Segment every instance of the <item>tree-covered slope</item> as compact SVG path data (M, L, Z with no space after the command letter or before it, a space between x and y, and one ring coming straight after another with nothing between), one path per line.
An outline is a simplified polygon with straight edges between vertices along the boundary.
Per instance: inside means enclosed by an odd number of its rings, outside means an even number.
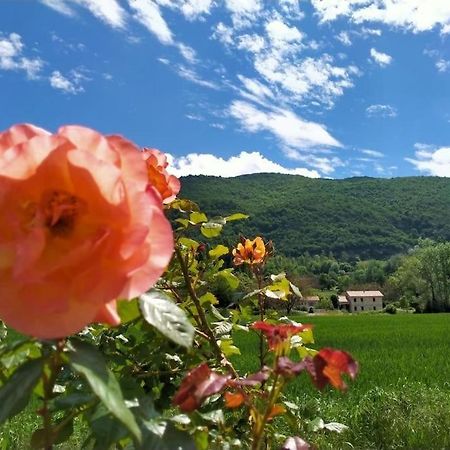
M390 179L356 178L341 180L312 179L299 176L275 174L256 174L230 178L191 176L182 179L182 196L198 202L203 210L210 215L223 215L235 212L243 212L251 215L250 219L227 228L226 236L232 238L240 232L250 237L259 234L274 241L278 252L292 257L307 252L311 254L332 252L339 257L351 256L382 258L408 250L422 237L450 240L450 179L431 177L414 177Z

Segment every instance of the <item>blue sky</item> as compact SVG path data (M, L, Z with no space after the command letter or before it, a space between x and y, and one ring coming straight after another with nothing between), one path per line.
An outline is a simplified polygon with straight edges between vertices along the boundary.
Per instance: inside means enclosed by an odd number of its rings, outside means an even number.
M62 124L78 123L109 133L122 134L142 146L158 147L172 156L173 171L178 175L203 174L229 176L258 172L280 172L322 177L435 175L450 176L450 0L84 0L4 0L0 4L0 130L20 122L30 122L54 131Z

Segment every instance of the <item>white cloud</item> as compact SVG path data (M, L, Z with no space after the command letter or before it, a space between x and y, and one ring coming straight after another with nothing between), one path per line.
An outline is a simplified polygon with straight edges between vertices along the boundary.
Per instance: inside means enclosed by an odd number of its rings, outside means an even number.
M390 105L377 104L373 104L366 108L366 115L369 117L393 118L397 117L398 114L396 108Z
M314 178L320 177L320 174L315 170L311 170L304 168L286 168L277 163L269 160L258 152L244 152L226 159L210 154L202 154L192 153L182 157L174 158L170 161L171 172L177 176L198 175L202 175L226 177L233 177L246 174L261 173L277 173L299 175Z
M406 158L404 159L414 165L416 169L426 174L444 177L450 177L450 147L443 147L433 151L429 150L430 146L427 146L428 150L418 149L415 153L415 158Z
M76 12L67 4L65 0L40 0L43 4L49 7L62 14L69 16L73 16Z
M439 72L442 73L449 71L450 67L450 61L442 58L438 59L435 64Z
M153 34L154 34L161 43L166 44L174 44L172 33L162 15L159 6L151 0L128 0L129 5L135 11L135 18Z
M115 28L125 28L127 15L125 10L122 8L117 0L39 0L45 5L64 15L74 16L75 12L72 6L76 5L87 9L95 16L107 24Z
M238 42L237 47L238 49L245 50L251 53L258 53L265 48L266 44L265 40L262 36L255 34L244 34L237 38ZM230 35L231 43L233 42Z
M252 22L257 17L259 12L263 9L263 4L261 0L225 0L225 5L227 9L231 12L232 16L232 20L235 27L240 27L245 26Z
M22 41L22 37L16 33L12 33L5 37L0 36L0 70L13 71L24 71L29 79L36 79L40 73L45 63L39 58L31 58L23 55L25 47Z
M381 152L373 150L367 149L361 149L360 151L365 154L371 157L377 158L381 158L384 157L384 154Z
M392 60L393 60L392 56L389 55L385 53L377 51L375 48L371 48L370 53L371 56L376 63L383 67L388 65L391 64Z
M209 13L211 8L213 4L212 0L185 0L181 6L181 10L185 17L191 20L195 19L202 15Z
M301 41L304 36L295 26L291 27L287 25L281 20L277 18L266 23L265 28L268 36L272 43L276 47L284 47L288 43L293 42L297 42Z
M233 28L231 27L226 26L223 22L219 22L215 27L212 36L212 38L219 40L222 44L227 45L232 45L234 41L233 40Z
M245 98L264 105L269 101L273 100L274 96L272 92L266 85L255 79L251 79L238 74L238 78L244 86L244 89L239 90L240 95Z
M450 2L447 0L312 0L313 5L322 22L332 21L341 16L348 16L354 23L371 22L381 22L396 27L405 28L414 32L420 32L430 30L437 26L441 27L441 32L446 34L450 29Z
M335 168L346 166L346 163L336 156L320 156L312 154L306 154L294 149L287 148L285 151L285 155L291 159L306 162L310 166L319 170L326 175L333 173L337 169Z
M179 50L181 54L185 59L188 62L192 64L197 63L196 52L193 48L182 43L178 43L177 45Z
M299 60L295 58L291 59L280 53L269 52L260 54L256 56L254 65L259 74L268 82L282 89L285 94L285 99L295 102L307 99L316 100L330 107L334 104L335 99L343 94L345 89L353 86L352 76L358 75L359 71L355 66L341 67L333 65L334 59L326 53L318 58L307 57Z
M336 37L342 44L346 46L350 46L352 45L352 41L351 40L348 32L344 31L341 31Z
M262 131L268 131L279 139L283 145L299 149L308 149L320 146L331 147L340 147L341 145L335 138L331 136L324 125L304 120L299 117L293 112L289 110L279 108L267 111L260 110L250 103L239 100L234 100L229 109L230 116L238 120L243 128L247 131L254 133Z
M86 78L83 75L76 71L71 74L72 80L62 74L61 72L56 70L57 71L53 71L49 79L51 86L55 89L60 90L66 93L71 94L76 94L80 93L84 91L84 89L81 85L81 81Z
M218 85L214 82L202 79L193 69L180 65L177 70L178 75L198 85L212 89L216 90L220 89Z

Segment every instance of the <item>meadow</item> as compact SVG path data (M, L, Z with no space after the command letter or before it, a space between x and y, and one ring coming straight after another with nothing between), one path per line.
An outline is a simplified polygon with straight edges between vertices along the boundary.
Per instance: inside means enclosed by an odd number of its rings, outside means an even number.
M413 315L362 314L335 316L293 316L296 321L314 324L315 347L319 348L328 346L343 349L351 353L360 364L360 372L355 382L349 382L349 390L344 393L329 389L318 393L305 373L292 383L286 393L289 401L296 403L303 416L310 419L320 417L326 422L341 422L348 426L348 430L341 434L326 432L313 433L308 427L300 428L307 440L316 444L319 448L342 449L350 448L367 449L446 449L450 448L450 314ZM254 350L257 340L255 333L241 333L235 336L243 354L234 360L241 370L250 371L257 369L257 356ZM277 425L282 429L289 425L279 418Z
M328 346L347 350L359 361L360 372L355 382L349 382L349 390L344 393L329 389L319 393L312 385L307 375L303 374L290 385L286 393L289 401L296 404L301 415L309 420L320 416L325 422L341 422L348 426L348 430L340 434L324 431L314 432L301 422L295 424L304 437L321 449L449 449L450 443L450 314L410 315L362 314L358 315L322 316L292 316L296 321L313 324L317 348ZM31 408L0 429L0 449L27 448L28 439L39 420ZM241 371L253 371L257 369L257 335L253 332L239 332L234 336L243 354L233 360ZM72 440L62 448L81 448L84 432L79 423ZM285 418L275 419L274 426L281 431L287 431L289 424Z

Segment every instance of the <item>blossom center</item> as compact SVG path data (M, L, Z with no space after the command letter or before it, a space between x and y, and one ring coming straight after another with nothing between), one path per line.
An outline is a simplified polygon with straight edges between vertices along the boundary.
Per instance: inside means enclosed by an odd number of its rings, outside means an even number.
M41 198L40 208L40 212L42 215L44 225L48 228L52 235L63 236L71 233L79 216L85 211L86 207L85 202L76 196L68 192L61 190L50 190L44 192Z

